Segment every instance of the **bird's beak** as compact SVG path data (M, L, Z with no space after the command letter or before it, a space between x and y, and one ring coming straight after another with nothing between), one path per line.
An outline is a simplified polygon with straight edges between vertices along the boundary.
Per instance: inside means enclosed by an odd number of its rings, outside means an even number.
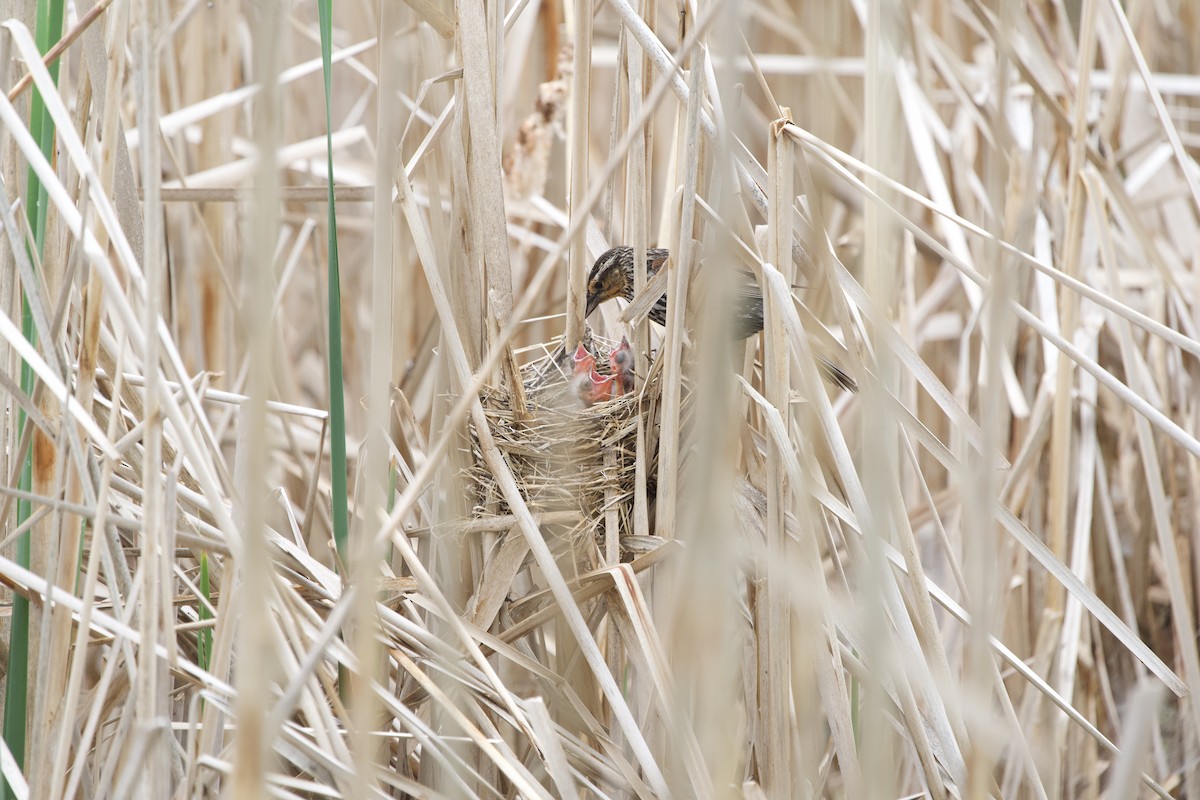
M598 295L588 295L585 310L585 319L590 316L599 304L600 301Z

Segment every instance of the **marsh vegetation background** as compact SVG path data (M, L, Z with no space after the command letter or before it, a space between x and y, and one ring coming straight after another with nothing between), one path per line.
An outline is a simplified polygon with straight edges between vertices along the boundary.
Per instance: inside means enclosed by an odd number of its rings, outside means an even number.
M1200 10L1191 0L910 0L454 0L312 1L9 0L0 26L0 552L4 685L0 768L7 797L1115 798L1200 796L1196 532L1200 527L1200 225ZM611 245L669 248L667 327L644 321L656 294L582 315L591 264ZM583 408L554 357L588 341L601 366L623 335L635 349L636 391ZM730 348L726 314L743 271L765 295L765 331ZM858 384L857 394L821 382L819 360L837 362Z

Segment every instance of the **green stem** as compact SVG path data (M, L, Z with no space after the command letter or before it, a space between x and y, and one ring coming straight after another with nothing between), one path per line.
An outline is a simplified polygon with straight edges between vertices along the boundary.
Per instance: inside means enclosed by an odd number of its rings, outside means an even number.
M319 20L324 83L327 136L328 216L328 338L329 342L328 373L330 402L332 514L334 540L342 564L347 563L348 517L345 418L342 358L340 291L336 214L333 177L331 91L331 36L332 0L318 0Z
M9 664L5 693L2 734L19 767L24 766L28 709L29 645L29 601L15 594L9 643ZM43 254L48 200L47 192L31 166L28 173L26 203L27 218L34 235L34 247L39 258L30 260L37 264ZM61 0L39 0L35 26L35 40L41 53L45 55L62 34L65 3ZM48 161L53 162L55 135L54 125L40 93L35 86L31 93L30 132ZM22 333L31 344L37 345L31 310L27 297L22 297ZM30 535L27 531L18 539L16 548L17 562L27 569L30 564ZM19 488L28 493L32 487L32 447L21 468ZM21 387L28 397L33 395L34 375L28 364L22 363ZM18 501L16 510L18 527L28 519L32 510L28 501ZM0 775L0 797L11 798L13 793L7 781ZM57 61L48 66L51 78L57 84L59 68ZM18 430L24 430L25 415L22 411L18 416Z

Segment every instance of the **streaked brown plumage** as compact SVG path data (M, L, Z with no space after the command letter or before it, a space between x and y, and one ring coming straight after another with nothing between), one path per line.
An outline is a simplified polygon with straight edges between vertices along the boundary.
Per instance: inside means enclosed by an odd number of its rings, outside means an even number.
M617 297L632 301L634 293L634 270L633 249L629 247L616 247L608 250L597 259L588 277L585 316L589 316L602 303ZM763 298L757 282L749 272L739 272L733 288L733 333L738 340L748 338L763 329ZM858 390L855 381L839 367L822 358L820 364L827 379L850 392ZM647 249L647 279L652 278L665 263L670 253L666 248ZM667 296L664 292L649 312L649 318L660 325L666 326Z
M603 253L594 265L588 279L586 315L590 315L599 304L619 296L631 301L634 293L633 249L629 247L615 247ZM735 289L734 332L737 339L744 339L763 329L763 299L756 282L749 273L740 273ZM652 278L665 263L669 254L668 249L647 249L647 279ZM667 295L663 294L648 313L651 320L661 325L666 325Z

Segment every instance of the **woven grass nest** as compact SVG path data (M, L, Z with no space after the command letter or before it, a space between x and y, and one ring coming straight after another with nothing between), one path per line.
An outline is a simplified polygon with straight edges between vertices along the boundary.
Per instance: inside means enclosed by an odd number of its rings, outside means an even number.
M511 467L529 508L536 513L576 512L556 515L567 523L545 526L552 535L571 538L602 533L607 512L615 512L622 535L632 531L638 419L645 420L648 493L653 498L658 448L659 380L643 381L647 371L643 365L633 392L585 407L572 388L573 358L560 346L543 348L548 354L520 367L526 399L523 414L514 408L510 390L494 386L483 392L483 403L495 441ZM490 472L483 461L473 429L471 435L473 462L469 475L476 489L475 516L482 518L510 513ZM602 375L610 374L609 355L618 344L589 333L583 343Z

